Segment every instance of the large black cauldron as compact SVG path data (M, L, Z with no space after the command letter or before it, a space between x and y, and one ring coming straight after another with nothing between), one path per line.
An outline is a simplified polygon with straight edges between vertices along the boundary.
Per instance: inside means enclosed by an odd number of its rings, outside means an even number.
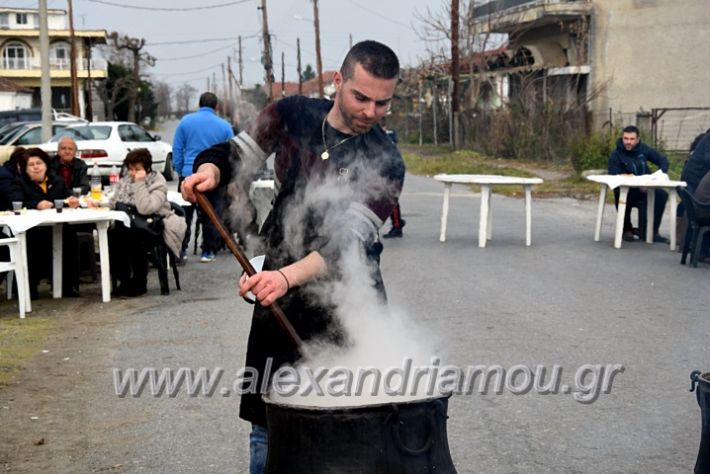
M408 402L341 408L300 407L276 403L265 397L267 407L268 439L267 474L372 474L390 474L429 473L456 474L449 450L446 427L448 396Z
M696 398L701 409L702 431L699 451L694 470L694 474L705 474L710 473L710 372L701 374L701 371L695 371L690 374L691 382L691 391L696 390Z

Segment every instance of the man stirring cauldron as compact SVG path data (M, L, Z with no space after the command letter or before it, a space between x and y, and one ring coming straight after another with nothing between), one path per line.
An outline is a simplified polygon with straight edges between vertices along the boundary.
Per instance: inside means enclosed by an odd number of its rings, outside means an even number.
M354 251L362 256L373 285L384 300L385 294L379 268L379 257L382 247L378 239L378 231L392 211L402 189L405 169L398 150L378 124L389 108L399 76L399 60L389 47L374 41L363 41L352 47L334 78L336 91L334 101L296 96L283 99L266 107L252 125L230 141L205 150L195 159L194 174L186 179L182 187L184 198L195 202L194 190L203 192L228 184L232 178L246 185L271 153L277 154L274 162L277 190L274 205L259 234L264 239L266 258L263 270L251 277L240 278L240 296L252 291L259 301L254 310L245 366L259 369L259 388L263 377L269 377L283 364L296 362L298 354L271 314L268 305L277 301L303 340L327 338L342 343L343 336L334 317L337 306L335 301L314 297L320 288L343 278L343 260ZM266 409L259 392L241 395L240 417L252 423L250 439L250 473L263 472L267 448Z

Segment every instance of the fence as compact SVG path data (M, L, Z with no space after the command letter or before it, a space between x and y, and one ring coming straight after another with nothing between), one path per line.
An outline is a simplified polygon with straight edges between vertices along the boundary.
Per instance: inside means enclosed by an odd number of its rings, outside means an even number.
M710 128L710 107L700 107L696 108L656 108L652 109L650 118L651 122L651 131L654 143L656 145L662 144L664 149L672 151L688 151L691 143L696 136Z

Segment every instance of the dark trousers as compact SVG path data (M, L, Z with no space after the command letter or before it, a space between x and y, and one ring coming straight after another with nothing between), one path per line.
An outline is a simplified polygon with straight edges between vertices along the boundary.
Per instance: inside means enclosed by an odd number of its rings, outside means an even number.
M633 227L631 220L631 210L634 206L638 209L639 219L638 229L641 237L645 239L647 217L646 213L647 199L647 192L655 192L654 215L654 235L658 234L663 214L668 197L666 190L656 188L647 190L639 188L630 188L627 197L626 206L626 210L624 218L624 232L632 231ZM615 204L618 210L618 204L620 191L618 188L614 190Z
M398 201L393 209L390 217L392 225L392 228L398 229L402 229L402 225L401 212L399 203Z
M109 248L110 266L112 275L121 285L131 285L137 288L143 288L147 285L148 262L148 243L151 237L142 231L126 227L121 222L117 222L109 231Z
M198 214L202 229L202 242L201 247L203 252L215 252L222 247L222 239L211 221L201 209L198 209ZM217 216L221 219L224 210L225 198L225 188L221 187L206 193L206 196L213 207Z
M27 231L27 244L28 274L30 286L35 289L43 278L51 278L53 265L52 240L52 227L39 226ZM62 264L63 270L62 274L63 290L78 289L79 284L78 257L76 252L77 244L76 232L70 225L64 224L62 231L63 244L62 255Z
M212 223L200 209L197 209L198 221L202 227L202 243L201 247L203 252L215 252L222 246L222 240L220 236ZM207 198L214 208L217 215L221 218L224 209L225 195L224 187L220 187L205 194ZM187 228L181 248L181 253L186 256L191 238L191 231L193 218L197 204L192 205L194 206L184 207ZM180 176L178 185L179 190L185 178Z

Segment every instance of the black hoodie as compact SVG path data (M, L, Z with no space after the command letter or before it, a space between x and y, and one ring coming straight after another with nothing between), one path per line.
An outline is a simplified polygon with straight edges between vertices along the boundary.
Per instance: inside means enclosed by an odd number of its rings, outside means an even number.
M612 153L608 161L608 174L612 175L625 174L641 175L650 174L650 170L647 161L651 161L653 163L665 173L667 173L669 165L667 158L659 152L643 143L639 143L630 151L626 150L623 144L623 139L618 139L616 149Z

